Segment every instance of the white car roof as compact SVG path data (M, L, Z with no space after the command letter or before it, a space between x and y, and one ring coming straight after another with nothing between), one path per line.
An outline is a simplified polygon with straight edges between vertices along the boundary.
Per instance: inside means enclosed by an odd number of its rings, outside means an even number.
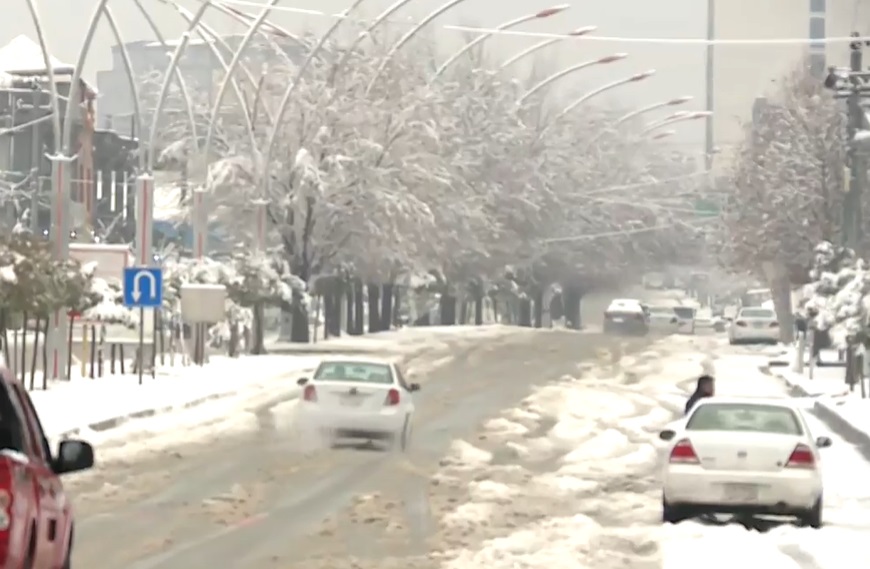
M714 396L699 400L696 405L696 408L706 405L715 404L763 405L777 406L797 411L800 409L791 399L783 398L757 397L732 397Z
M387 357L369 356L350 355L342 357L341 355L329 355L321 358L319 363L342 363L351 365L355 364L388 365L392 365L396 363L395 360Z

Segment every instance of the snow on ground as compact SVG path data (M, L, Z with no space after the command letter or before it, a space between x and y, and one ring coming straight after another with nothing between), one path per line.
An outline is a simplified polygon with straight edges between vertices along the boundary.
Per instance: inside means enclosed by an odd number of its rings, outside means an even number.
M155 380L146 374L143 385L138 385L138 375L111 376L98 379L79 379L66 383L58 383L46 391L35 390L30 393L51 442L70 434L96 445L101 462L124 459L143 451L154 452L203 439L218 430L222 432L255 429L258 424L257 409L271 406L274 418L292 420L299 388L295 380L318 365L320 356L306 354L286 355L215 357L205 366L163 368ZM429 369L451 360L451 344L469 338L496 337L528 332L517 327L493 326L489 327L436 327L338 339L328 343L332 349L321 351L331 355L364 351L392 357L410 357L425 351L427 358L405 369L414 380Z
M860 536L870 530L870 487L864 483L870 475L870 467L853 447L835 435L833 448L824 451L827 526L820 531L784 525L762 534L736 525L708 526L692 521L669 527L661 524L661 490L657 480L661 448L655 434L676 416L701 370L716 373L718 393L729 395L785 396L785 387L779 379L761 373L764 356L741 354L714 339L682 338L662 342L646 353L623 359L617 369L585 369L577 379L569 378L537 390L520 405L487 422L475 441L457 441L435 483L465 494L465 499L433 506L434 511L442 510L438 550L444 569L505 569L555 567L682 569L699 566L732 569L736 566L818 569L825 566L849 569L867 566ZM814 432L828 434L813 418Z

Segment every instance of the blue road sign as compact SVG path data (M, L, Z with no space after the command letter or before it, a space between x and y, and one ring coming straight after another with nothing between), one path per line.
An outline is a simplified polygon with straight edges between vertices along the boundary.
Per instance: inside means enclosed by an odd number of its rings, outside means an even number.
M132 267L124 269L124 305L131 308L150 308L161 307L163 300L163 280L162 269L157 267Z

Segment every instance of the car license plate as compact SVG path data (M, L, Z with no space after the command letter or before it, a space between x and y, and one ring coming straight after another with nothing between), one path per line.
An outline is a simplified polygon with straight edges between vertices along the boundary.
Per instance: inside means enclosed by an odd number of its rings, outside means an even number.
M624 322L624 319L622 318L613 318L613 322L616 323L620 323Z
M361 397L350 395L341 397L341 401L343 406L356 407L360 405L362 401Z
M753 327L758 328L762 328L766 325L765 324L764 322L755 322L754 324L753 322Z
M748 502L754 502L758 500L759 486L752 484L724 484L724 496L726 501L743 503Z

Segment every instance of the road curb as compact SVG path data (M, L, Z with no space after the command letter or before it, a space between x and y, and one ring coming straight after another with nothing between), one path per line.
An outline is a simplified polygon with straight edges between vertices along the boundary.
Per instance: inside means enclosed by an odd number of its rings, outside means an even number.
M820 396L811 394L799 385L789 382L784 376L772 371L770 365L759 365L759 371L766 375L775 377L782 381L789 389L789 396L794 397L815 398Z
M813 409L817 416L842 437L849 442L857 446L864 456L870 460L870 434L856 427L836 411L833 406L821 401L815 401Z

